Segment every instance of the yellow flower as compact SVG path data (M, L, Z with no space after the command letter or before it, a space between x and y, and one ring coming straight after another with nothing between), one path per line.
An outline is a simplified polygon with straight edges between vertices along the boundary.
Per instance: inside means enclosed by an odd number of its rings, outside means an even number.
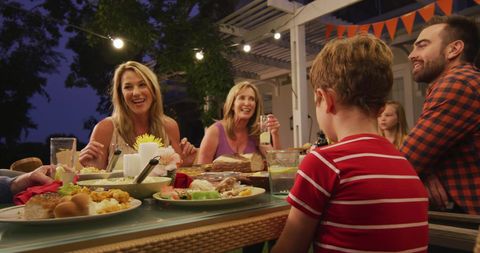
M146 143L153 142L158 144L158 147L163 147L162 139L160 138L158 138L153 135L148 134L144 134L137 137L134 145L134 149L138 151L139 145L142 143Z

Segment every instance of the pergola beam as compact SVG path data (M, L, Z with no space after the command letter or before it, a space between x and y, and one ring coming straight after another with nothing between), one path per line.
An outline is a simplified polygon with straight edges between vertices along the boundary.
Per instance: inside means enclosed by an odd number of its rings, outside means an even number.
M288 62L283 61L267 57L252 54L242 53L235 53L237 54L232 54L232 58L234 58L247 61L269 66L282 69L290 69L291 67L290 63Z
M251 72L235 70L233 74L234 74L235 77L247 79L256 80L260 80L260 76L258 74Z
M246 41L253 41L263 39L264 35L269 33L273 29L279 32L282 32L290 28L294 25L299 25L304 24L315 19L324 15L335 11L360 1L361 0L338 0L334 1L330 0L317 0L312 2L305 6L300 7L296 10L295 15L291 14L286 14L272 21L266 23L246 33L242 38Z

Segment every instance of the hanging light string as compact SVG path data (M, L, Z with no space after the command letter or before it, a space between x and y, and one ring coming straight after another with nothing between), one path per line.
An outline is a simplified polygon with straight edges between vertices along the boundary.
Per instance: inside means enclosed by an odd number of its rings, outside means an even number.
M65 21L55 18L47 16L45 16L37 12L33 12L29 10L2 2L1 1L0 5L6 7L10 8L26 13L30 15L35 15L48 20L54 22L58 23L66 27L70 27L89 34L96 36L100 38L105 39L112 41L112 45L116 48L119 49L123 47L124 43L122 39L118 38L113 38L110 36L106 36L95 32L84 28L73 24L67 23Z

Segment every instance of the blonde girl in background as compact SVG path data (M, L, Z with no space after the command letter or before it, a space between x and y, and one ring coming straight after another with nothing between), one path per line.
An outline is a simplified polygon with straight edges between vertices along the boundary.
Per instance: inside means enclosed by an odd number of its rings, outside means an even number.
M403 107L399 102L395 101L387 101L385 105L385 109L378 118L378 126L380 134L389 140L393 144L394 144L398 149L408 134L408 128L406 120L405 111Z

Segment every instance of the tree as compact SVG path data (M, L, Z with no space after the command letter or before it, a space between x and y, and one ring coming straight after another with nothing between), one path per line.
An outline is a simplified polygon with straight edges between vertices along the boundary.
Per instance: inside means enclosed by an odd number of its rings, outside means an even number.
M111 78L111 73L116 65L127 60L149 61L159 76L167 79L172 76L180 77L180 81L189 84L188 91L193 100L199 102L195 105L199 109L203 108L205 98L210 97L218 101L212 101L209 111L203 112L202 118L205 126L210 124L220 111L218 107L223 101L228 91L233 84L231 65L226 56L229 52L230 41L222 40L214 21L232 11L236 1L189 0L181 1L153 1L149 2L126 0L100 0L95 6L90 3L82 5L74 14L70 15L70 22L81 24L97 34L108 34L112 36L119 36L127 40L126 51L117 51L112 48L109 41L80 31L76 31L77 35L69 41L68 47L78 53L71 67L72 71L68 79L68 86L92 86L102 98L98 111L107 114L110 109L109 97L107 93ZM194 49L203 50L206 56L202 63L194 60Z
M46 82L45 75L56 71L57 62L61 59L61 54L53 49L58 45L60 35L59 28L60 24L51 20L43 19L42 8L34 8L27 12L20 3L6 0L0 3L0 88L0 113L7 122L0 123L0 142L9 146L14 145L23 134L28 136L28 130L37 128L27 113L34 107L28 101L30 97L37 93L50 99L44 89Z

